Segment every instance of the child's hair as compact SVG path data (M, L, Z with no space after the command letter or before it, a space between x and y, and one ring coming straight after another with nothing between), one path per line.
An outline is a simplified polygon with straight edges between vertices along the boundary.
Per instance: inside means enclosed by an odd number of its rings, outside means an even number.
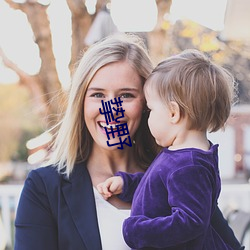
M211 62L208 57L198 50L188 49L190 50L185 50L179 54L171 57L159 63L147 80L143 89L150 92L151 90L156 91L162 101L171 108L170 102L174 101L179 105L181 117L188 117L188 129L195 129L201 131L207 130L211 132L214 132L224 127L225 123L229 117L231 108L234 98L235 81L231 73L224 68Z

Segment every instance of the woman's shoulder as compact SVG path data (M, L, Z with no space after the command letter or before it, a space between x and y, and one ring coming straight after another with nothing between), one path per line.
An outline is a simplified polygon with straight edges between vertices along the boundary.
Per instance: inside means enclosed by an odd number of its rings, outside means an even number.
M74 165L74 169L69 177L65 174L65 169L59 170L58 169L57 165L48 165L39 167L30 171L27 178L37 182L37 183L41 182L46 186L56 186L61 185L66 182L70 182L74 179L79 177L80 173L84 172L80 170L84 168L84 164L79 165L79 164Z
M44 165L39 167L33 170L42 175L48 175L48 174L57 176L62 174L59 172L63 172L58 170L58 166L55 164L51 164L49 165Z
M26 179L25 184L26 187L29 186L41 191L45 191L45 190L57 188L59 186L60 186L62 175L63 174L59 173L56 167L57 166L51 165L47 165L49 166L45 166L39 167L30 171Z
M28 177L33 177L38 176L43 179L55 179L60 178L61 174L62 175L58 170L57 166L55 165L48 165L44 166L41 166L30 171Z

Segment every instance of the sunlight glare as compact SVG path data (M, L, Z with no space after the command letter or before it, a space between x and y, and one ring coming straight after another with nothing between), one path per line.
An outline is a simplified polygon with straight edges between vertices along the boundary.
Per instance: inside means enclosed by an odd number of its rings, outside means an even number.
M41 149L36 152L30 155L27 160L28 163L31 164L31 165L40 163L44 161L48 153L47 152L45 149Z
M23 71L31 75L37 74L39 71L41 66L41 62L39 54L39 50L33 39L33 33L29 23L25 14L18 10L11 9L7 3L0 1L0 33L1 37L0 42L0 46L8 58L18 66ZM67 5L66 0L40 0L39 2L44 4L50 4L47 11L49 16L52 33L53 49L55 55L58 74L60 80L64 88L68 88L70 81L70 73L68 67L70 61L71 47L71 16ZM15 72L6 68L0 58L0 83L15 83L19 79Z
M158 11L157 6L155 0L112 0L111 3L111 16L114 22L118 28L120 32L148 32L153 30L156 25L157 21Z
M227 4L227 0L209 0L211 1L203 0L188 0L190 1L182 0L173 0L171 5L170 12L171 20L174 22L180 19L185 19L183 18L189 19L202 25L213 30L219 31L224 29L224 18Z
M51 0L38 0L37 2L43 5L45 5L45 6L50 4L51 2Z
M7 84L14 83L18 82L19 78L15 72L10 69L5 67L3 64L2 60L0 60L0 84Z
M70 72L68 66L70 61L71 55L71 37L72 33L71 28L71 15L67 5L66 0L53 0L50 5L47 11L49 16L50 21L51 35L52 33L53 50L56 60L56 65L58 72L58 76L62 84L62 87L66 89L70 86Z
M96 6L97 0L85 0L85 5L89 14L91 15L95 14L96 10Z
M8 58L16 64L19 68L28 73L32 75L37 73L40 67L40 60L39 53L37 45L33 42L33 33L28 22L26 15L20 11L11 9L5 2L0 2L0 31L1 37L0 42L0 46Z
M51 142L52 138L52 135L48 132L44 132L44 133L36 137L31 139L26 143L26 147L30 150L43 146Z

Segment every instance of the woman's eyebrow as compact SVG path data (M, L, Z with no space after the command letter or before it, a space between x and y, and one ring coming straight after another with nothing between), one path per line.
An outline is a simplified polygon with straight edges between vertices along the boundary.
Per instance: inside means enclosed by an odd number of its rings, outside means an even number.
M132 91L139 92L139 89L137 88L122 88L118 90L123 91Z
M130 91L139 92L139 89L135 88L120 88L122 89L113 90L116 91ZM88 91L105 91L106 89L101 88L97 87L91 87L86 90Z
M88 91L104 91L105 89L97 87L91 87L86 90Z

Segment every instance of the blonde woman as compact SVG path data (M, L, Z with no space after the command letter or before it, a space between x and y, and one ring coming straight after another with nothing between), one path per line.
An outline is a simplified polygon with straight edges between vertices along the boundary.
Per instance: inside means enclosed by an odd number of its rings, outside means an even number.
M60 124L60 128L55 141L50 165L31 171L25 182L18 207L16 221L15 250L102 250L125 250L130 249L124 241L122 234L122 223L130 214L131 201L123 201L114 196L107 201L97 192L96 185L112 176L118 171L122 171L130 173L144 172L158 152L158 148L151 135L147 123L148 114L145 110L145 101L143 91L144 83L153 69L152 64L146 50L139 40L134 37L126 36L114 36L97 43L90 47L84 54L74 74L66 111ZM116 98L121 100L124 116L118 121L127 125L132 145L123 145L123 149L119 149L116 145L125 141L128 135L107 139L107 131L110 132L111 127L106 125L104 115L99 112L102 108L101 101L107 102ZM220 224L233 244L236 240L221 214L218 218ZM118 125L113 122L112 127ZM114 113L114 119L118 118Z

